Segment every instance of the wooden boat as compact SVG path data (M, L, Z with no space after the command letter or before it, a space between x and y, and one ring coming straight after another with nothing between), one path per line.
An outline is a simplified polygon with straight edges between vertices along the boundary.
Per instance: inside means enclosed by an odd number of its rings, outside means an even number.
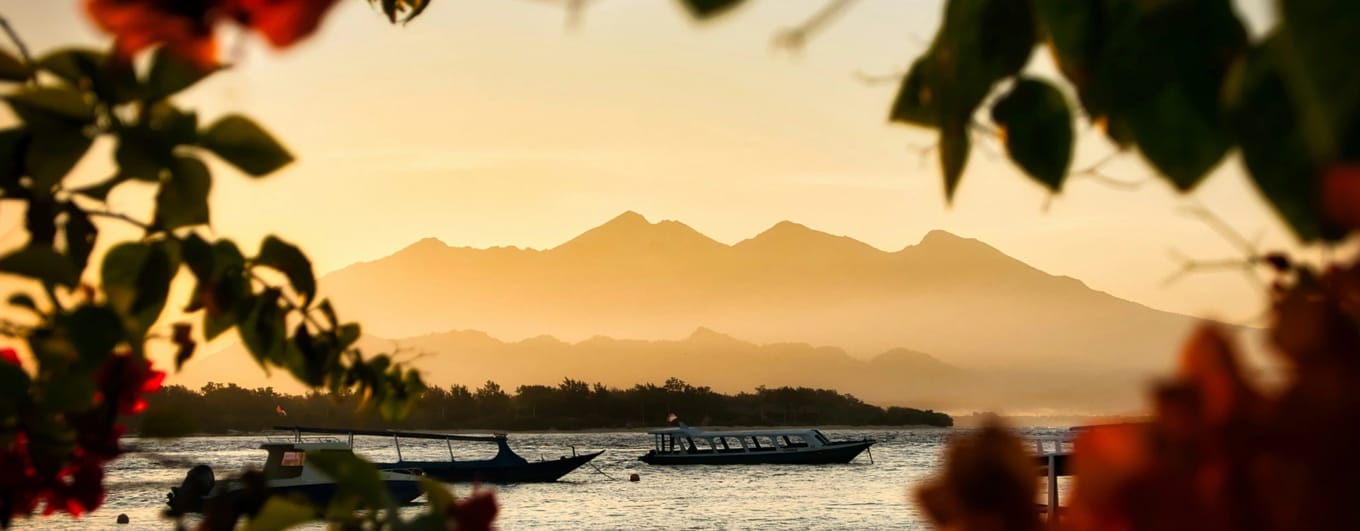
M397 471L417 471L422 474L448 483L477 482L504 484L515 483L553 482L589 462L604 451L576 454L574 446L572 456L562 456L555 460L528 461L509 448L506 434L496 434L488 436L462 435L381 430L358 430L308 427L279 427L274 429L292 431L300 441L303 433L314 434L347 435L351 447L354 435L392 437L397 453L397 462L375 463L380 470ZM448 460L406 460L400 451L402 438L445 440L449 453ZM492 459L478 460L457 460L452 445L453 441L493 443L497 446L497 453Z
M348 444L337 442L267 442L259 447L268 453L263 469L265 496L286 495L304 495L315 507L324 508L336 492L337 486L334 480L307 463L308 452L353 452ZM167 504L178 513L202 512L204 505L221 501L232 511L240 498L260 495L257 489L238 480L216 481L211 468L206 465L197 465L190 470L181 486L172 488L167 497ZM390 497L399 504L409 503L422 494L419 476L393 471L381 471L380 478ZM241 503L256 503L263 500L247 501ZM247 491L255 491L248 495L242 495Z
M650 431L654 439L654 448L638 459L646 463L659 465L704 464L722 465L727 464L819 464L848 463L876 442L871 439L852 441L832 441L816 429L795 429L732 431L705 431L690 427L682 423L680 427Z

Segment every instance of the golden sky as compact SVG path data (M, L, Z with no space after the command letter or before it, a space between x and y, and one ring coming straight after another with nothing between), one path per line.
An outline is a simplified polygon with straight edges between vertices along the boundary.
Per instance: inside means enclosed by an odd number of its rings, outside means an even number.
M1292 239L1249 186L1236 158L1230 158L1195 194L1179 197L1133 153L1122 155L1106 173L1141 185L1129 191L1090 179L1073 179L1062 196L1052 197L1009 165L995 140L974 139L975 149L953 207L945 206L935 154L920 155L932 133L885 122L896 85L864 83L855 72L877 75L901 72L926 46L940 20L939 0L864 0L797 54L772 47L773 34L800 22L823 5L819 0L753 0L730 16L709 24L694 23L668 0L603 0L592 3L576 26L569 28L557 2L522 0L437 0L423 16L405 27L388 25L364 1L344 0L314 38L280 55L250 36L229 32L219 36L237 67L194 88L180 100L207 120L234 111L255 117L296 153L300 160L267 180L251 181L223 164L214 164L213 230L252 248L268 232L298 243L311 255L319 274L386 255L429 235L452 245L551 247L628 209L652 219L677 219L723 242L735 243L785 219L896 251L936 227L980 239L1047 272L1076 277L1099 289L1161 309L1242 321L1262 314L1262 288L1236 273L1205 273L1163 283L1178 267L1176 253L1207 260L1240 256L1224 237L1182 210L1200 204L1267 248L1289 247ZM104 46L107 42L82 15L75 0L0 0L0 10L38 54L72 43ZM1074 169L1099 161L1114 149L1083 124ZM149 216L147 191L130 184L113 195L114 209ZM1239 0L1239 10L1256 35L1272 22L1266 0ZM76 169L82 181L109 175L109 146L101 145ZM12 212L0 212L0 247L21 244L25 236ZM1035 53L1032 70L1052 73L1046 53ZM0 114L0 127L14 120Z

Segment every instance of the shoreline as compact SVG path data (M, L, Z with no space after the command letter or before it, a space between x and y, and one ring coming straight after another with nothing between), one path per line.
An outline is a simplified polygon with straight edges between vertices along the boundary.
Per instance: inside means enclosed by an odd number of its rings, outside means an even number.
M399 428L391 431L402 431L422 433L435 433L457 435L481 435L499 433L511 435L578 434L618 433L633 433L645 435L648 431L667 428L669 426L653 426L634 428L623 427L603 428L521 430L499 430L470 428L440 429ZM944 427L918 424L914 425L771 425L745 426L725 426L715 425L698 427L702 430L710 431L725 430L766 430L799 429L878 431L931 430L952 430L958 427ZM212 433L204 432L187 434L175 437L146 437L146 439L178 439L196 437L240 437L285 436L292 431L271 429L251 432L233 433ZM140 435L133 433L124 434L124 439L142 439ZM359 428L363 429L383 429L381 428Z

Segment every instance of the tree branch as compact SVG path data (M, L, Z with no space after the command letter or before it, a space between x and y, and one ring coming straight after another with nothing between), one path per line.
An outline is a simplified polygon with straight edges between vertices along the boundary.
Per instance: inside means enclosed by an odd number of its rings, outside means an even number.
M0 26L17 48L24 62L29 68L29 81L36 84L36 74L33 67L34 65L31 55L25 43L17 34L4 16L0 14Z
M793 52L801 51L814 35L823 30L845 13L856 0L829 0L823 7L802 23L793 28L786 29L776 34L773 40L774 46Z

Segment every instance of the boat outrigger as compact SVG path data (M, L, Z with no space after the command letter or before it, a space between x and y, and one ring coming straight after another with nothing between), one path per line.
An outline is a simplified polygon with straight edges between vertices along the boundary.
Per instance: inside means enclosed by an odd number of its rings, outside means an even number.
M660 465L705 464L815 464L848 463L876 442L873 438L854 441L832 441L816 429L793 429L738 431L706 431L690 427L682 423L680 427L649 431L654 438L654 448L639 458L644 463Z
M505 484L512 483L554 482L598 456L604 451L576 454L574 447L571 456L562 456L555 460L528 461L510 449L505 434L482 436L379 430L359 430L290 426L277 426L273 429L292 431L299 442L304 434L348 435L348 443L352 448L354 436L370 436L391 437L396 448L397 462L375 463L380 470L397 471L418 471L422 474L448 483L477 482ZM401 453L402 438L445 440L449 453L448 460L406 460ZM498 451L494 458L482 460L458 460L455 456L452 443L456 441L486 442L496 444Z

